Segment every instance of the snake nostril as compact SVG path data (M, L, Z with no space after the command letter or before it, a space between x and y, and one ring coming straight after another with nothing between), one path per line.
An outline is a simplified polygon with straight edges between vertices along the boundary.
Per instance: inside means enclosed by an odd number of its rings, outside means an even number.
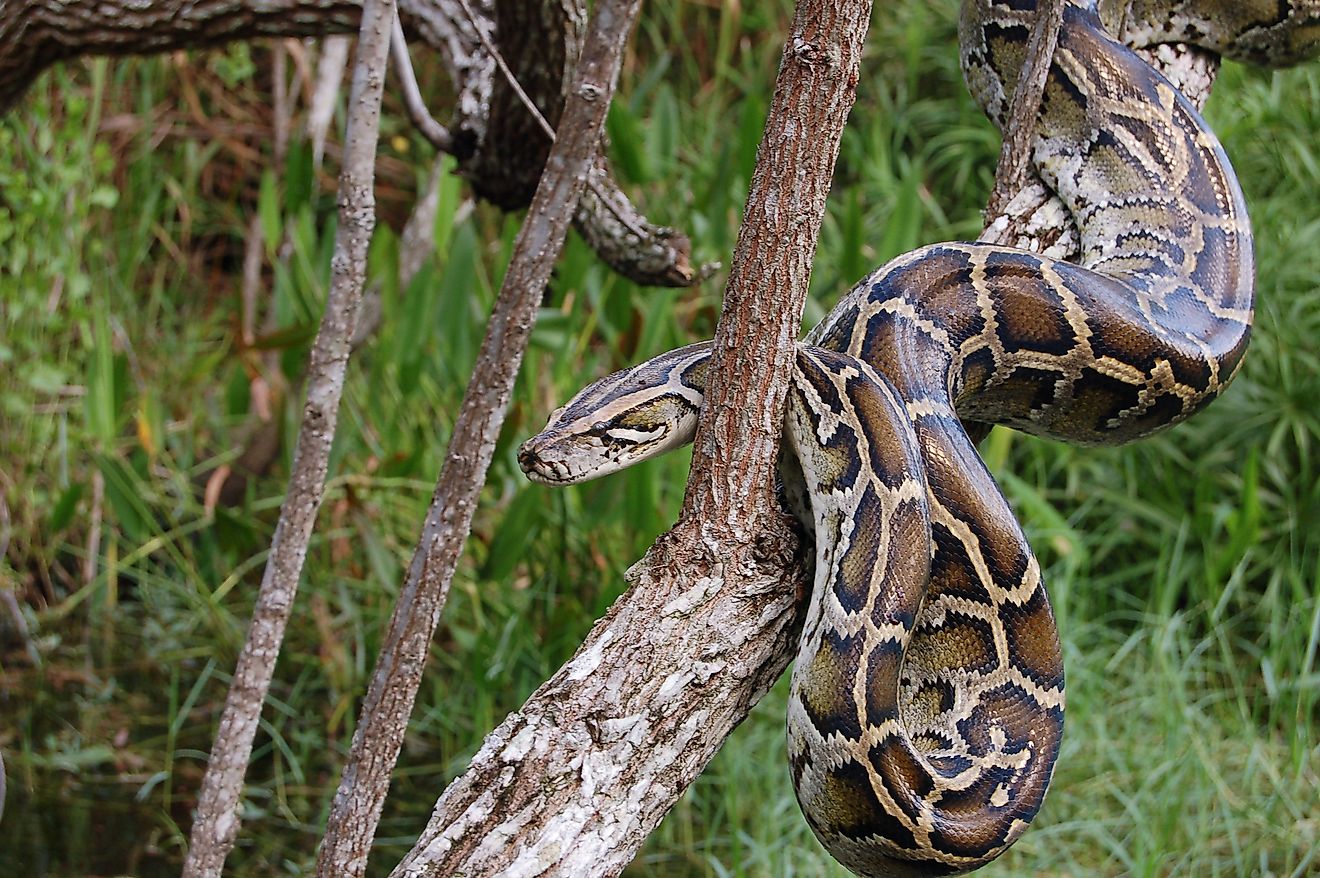
M528 472L535 464L537 460L537 453L532 444L531 439L520 446L517 453L517 458L520 468Z

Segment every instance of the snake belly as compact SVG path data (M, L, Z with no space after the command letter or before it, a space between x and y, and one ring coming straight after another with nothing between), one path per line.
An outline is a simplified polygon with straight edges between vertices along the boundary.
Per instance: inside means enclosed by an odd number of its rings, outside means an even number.
M786 419L785 484L816 536L816 574L788 697L788 749L794 788L810 827L834 857L862 876L951 874L977 868L1005 851L1040 809L1061 742L1064 705L1063 655L1038 564L1009 507L977 453L974 439L995 423L1071 442L1109 445L1139 438L1188 418L1220 393L1239 369L1251 327L1254 277L1251 235L1241 191L1215 136L1176 89L1104 30L1092 2L1068 4L1045 88L1032 155L1036 170L1073 215L1082 246L1078 265L984 243L939 243L899 256L857 284L799 346ZM520 449L520 463L533 480L558 485L590 479L691 440L704 390L710 344L674 350L585 388ZM1314 52L1320 0L1244 4L1176 2L1164 4L1182 38L1253 60L1291 62ZM970 90L992 119L1001 124L1025 55L1036 4L1027 0L965 0L960 26L964 71ZM1152 2L1121 0L1150 14Z

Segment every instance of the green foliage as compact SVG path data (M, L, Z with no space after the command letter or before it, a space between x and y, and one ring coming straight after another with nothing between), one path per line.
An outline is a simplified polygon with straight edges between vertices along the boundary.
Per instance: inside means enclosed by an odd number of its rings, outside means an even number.
M15 536L0 581L22 599L30 644L0 627L0 739L10 776L10 798L0 830L0 874L175 874L207 748L259 580L288 469L288 448L233 506L204 506L204 480L243 448L262 353L276 352L286 375L299 375L326 290L334 231L333 190L297 145L284 166L240 176L237 191L216 188L238 160L223 138L108 124L109 117L154 118L183 103L171 61L152 59L57 68L0 125L0 477ZM1245 370L1227 395L1189 425L1127 449L1074 449L996 430L985 450L1039 553L1063 630L1069 679L1069 728L1054 787L1034 828L987 875L1310 875L1320 868L1320 703L1320 414L1320 363L1312 340L1320 333L1320 68L1275 74L1228 68L1208 112L1245 184L1259 243L1261 315ZM230 861L235 875L303 874L309 866L393 598L403 575L518 222L483 207L467 210L461 180L444 177L432 258L406 289L398 282L396 233L383 223L371 252L371 282L382 294L381 328L353 360L323 509L248 781L243 840ZM434 797L494 726L566 658L623 586L622 573L675 518L688 464L681 453L595 483L554 491L527 484L515 468L515 445L590 378L713 332L721 277L688 291L640 290L608 272L572 238L552 281L424 683L372 867L381 875L423 824ZM917 244L975 236L999 140L963 91L955 51L954 2L879 10L820 245L807 320L813 323L864 271ZM655 221L688 229L700 260L729 260L790 6L780 3L676 3L648 6L610 123L616 166ZM690 876L838 875L798 815L784 762L782 681L667 817L630 873ZM269 257L273 320L249 349L238 342L241 242L253 215L265 229ZM200 61L243 102L265 101L247 82L266 65L265 48L238 47ZM296 393L276 398L276 420L290 436L301 407Z

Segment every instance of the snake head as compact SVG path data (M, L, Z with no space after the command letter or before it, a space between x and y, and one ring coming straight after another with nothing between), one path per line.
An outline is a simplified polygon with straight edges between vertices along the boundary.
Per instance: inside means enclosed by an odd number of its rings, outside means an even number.
M519 465L530 480L549 485L573 484L602 476L690 442L694 433L703 395L706 365L710 348L709 342L673 350L635 367L610 375L592 384L551 415L544 429L521 445L518 454Z

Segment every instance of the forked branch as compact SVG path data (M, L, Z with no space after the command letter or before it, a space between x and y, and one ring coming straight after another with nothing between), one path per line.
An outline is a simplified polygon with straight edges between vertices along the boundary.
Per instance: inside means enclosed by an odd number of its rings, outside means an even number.
M353 878L362 874L422 675L429 646L468 532L540 302L593 164L617 78L624 44L640 7L640 0L599 0L559 129L519 236L451 436L447 455L419 541L386 635L331 813L318 862L318 875L328 878Z

